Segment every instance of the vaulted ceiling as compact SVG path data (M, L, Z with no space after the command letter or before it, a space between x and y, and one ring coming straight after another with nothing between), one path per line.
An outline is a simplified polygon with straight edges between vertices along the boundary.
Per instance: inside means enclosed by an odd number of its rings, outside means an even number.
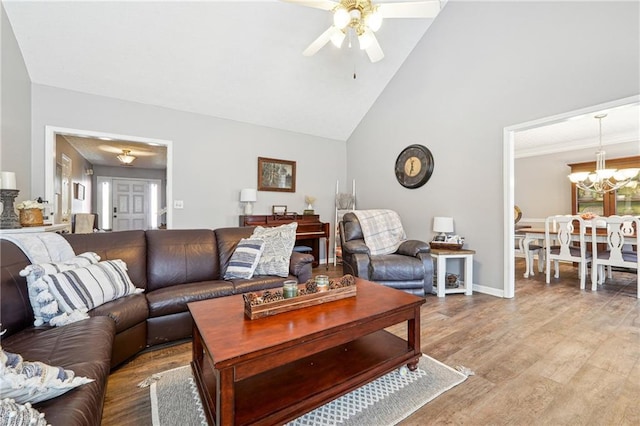
M304 57L301 52L331 24L330 12L275 0L243 1L42 1L2 0L33 83L126 100L339 140L347 139L420 40L429 36L428 29L438 19L386 19L376 35L386 56L379 62L372 64L354 39L354 47L338 49L329 44L312 57ZM563 150L597 146L597 126L591 115L516 134L516 156L545 154L563 145ZM632 110L611 111L604 124L605 143L639 141L640 115L637 107ZM407 1L403 0L380 0L375 3ZM441 14L448 13L443 0Z
M32 1L2 0L20 47L31 79L34 83L154 105L339 140L347 139L434 20L430 19L387 19L376 34L386 58L372 64L354 40L354 47L338 49L329 44L312 57L304 57L301 52L331 24L331 12L273 0L251 1Z

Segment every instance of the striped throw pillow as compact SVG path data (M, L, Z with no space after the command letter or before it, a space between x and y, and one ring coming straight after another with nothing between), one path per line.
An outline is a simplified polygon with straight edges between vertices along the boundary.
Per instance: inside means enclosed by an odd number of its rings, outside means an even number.
M264 240L260 239L241 239L232 256L225 272L224 279L251 279L257 266L264 248L265 244Z
M98 263L100 260L100 256L93 252L86 252L61 262L56 262L35 264L29 265L19 272L21 276L26 277L29 297L35 317L34 326L40 326L45 322L40 311L41 304L36 299L40 292L36 288L36 281L46 275L54 274Z
M135 287L128 276L126 263L118 259L100 262L90 266L44 276L35 283L36 290L40 292L37 297L43 319L53 325L64 325L66 318L79 312L84 313L96 307L108 302L130 294L144 291Z

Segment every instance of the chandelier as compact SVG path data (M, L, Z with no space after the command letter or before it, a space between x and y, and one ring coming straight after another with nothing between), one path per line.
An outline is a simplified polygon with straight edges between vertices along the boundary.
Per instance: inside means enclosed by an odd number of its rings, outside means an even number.
M599 148L596 154L596 169L592 172L578 172L570 174L568 178L580 189L597 193L602 194L619 189L628 184L632 179L637 178L640 168L612 169L607 169L605 162L605 152L602 148L602 120L608 114L600 114L593 117L599 120Z
M131 165L131 164L136 158L135 156L131 155L130 154L130 150L123 149L123 153L117 156L118 160L125 165Z

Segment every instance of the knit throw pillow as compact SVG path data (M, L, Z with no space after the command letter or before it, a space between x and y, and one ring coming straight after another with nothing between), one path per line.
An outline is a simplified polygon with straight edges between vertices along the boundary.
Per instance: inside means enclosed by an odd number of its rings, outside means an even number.
M24 361L21 355L3 351L0 347L0 395L4 398L10 398L21 404L29 402L33 404L56 397L74 388L87 383L95 381L85 377L76 377L73 371L49 365L42 362L34 362Z
M291 254L294 246L296 236L297 222L283 225L276 227L256 227L250 239L261 239L265 241L265 246L255 271L255 275L273 275L283 277L288 277L289 273L289 266Z
M260 239L241 239L236 248L230 260L224 276L224 280L233 279L251 279L257 266L264 248L265 244L264 240Z

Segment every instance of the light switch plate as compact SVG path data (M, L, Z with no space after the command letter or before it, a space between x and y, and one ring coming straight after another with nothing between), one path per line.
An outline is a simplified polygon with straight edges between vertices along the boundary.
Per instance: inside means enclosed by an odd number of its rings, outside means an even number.
M174 200L174 208L177 209L183 209L184 205L183 200Z

